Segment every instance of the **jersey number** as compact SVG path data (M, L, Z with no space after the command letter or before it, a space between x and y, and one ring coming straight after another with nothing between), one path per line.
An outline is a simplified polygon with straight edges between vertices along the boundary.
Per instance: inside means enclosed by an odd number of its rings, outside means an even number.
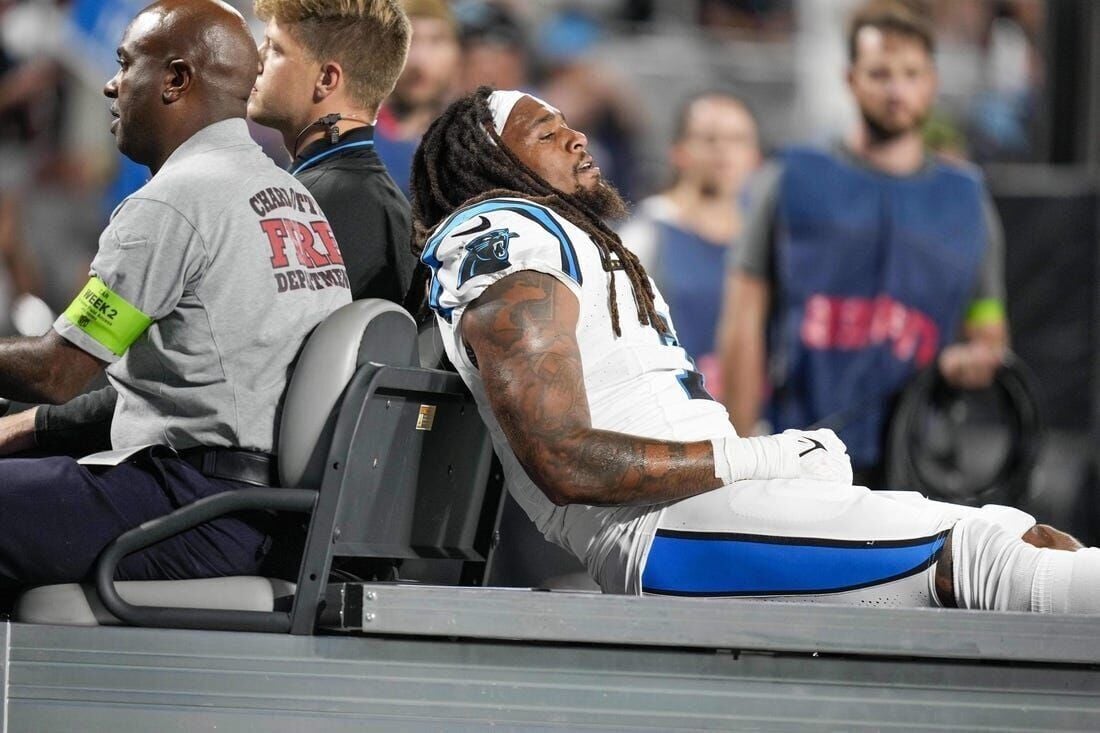
M705 379L702 374L694 370L681 370L677 376L677 378L689 399L696 399L715 400L705 388ZM661 337L664 344L669 346L680 347L678 340L674 333L665 333ZM694 367L694 361L684 353L689 363ZM665 316L665 322L669 323L669 319Z

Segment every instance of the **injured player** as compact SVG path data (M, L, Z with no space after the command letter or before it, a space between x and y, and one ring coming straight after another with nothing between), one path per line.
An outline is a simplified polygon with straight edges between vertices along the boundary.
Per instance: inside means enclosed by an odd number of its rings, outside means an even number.
M601 177L583 134L570 128L558 109L532 96L483 88L451 105L429 130L415 156L412 177L416 251L425 265L425 294L440 326L449 357L475 396L504 467L509 490L546 537L574 553L606 592L704 596L741 596L887 606L937 606L1070 613L1100 613L1100 553L1010 507L968 508L930 501L909 492L875 492L851 485L851 468L843 445L829 430L738 438L722 405L712 400L678 342L667 307L635 257L604 222L626 212L621 198Z

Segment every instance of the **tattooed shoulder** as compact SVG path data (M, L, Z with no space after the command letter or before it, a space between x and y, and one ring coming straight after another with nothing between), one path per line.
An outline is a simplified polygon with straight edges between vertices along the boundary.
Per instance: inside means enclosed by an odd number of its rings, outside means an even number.
M508 275L489 287L467 310L463 317L462 334L476 352L491 349L512 350L532 336L536 341L540 335L564 325L571 329L575 329L578 305L571 293L564 297L565 286L549 275L535 271L525 270Z

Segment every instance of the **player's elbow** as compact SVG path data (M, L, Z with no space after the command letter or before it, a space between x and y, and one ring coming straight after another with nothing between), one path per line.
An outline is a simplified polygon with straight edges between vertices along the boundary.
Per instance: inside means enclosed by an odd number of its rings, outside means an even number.
M556 506L591 503L595 493L592 479L581 468L584 462L579 459L575 446L580 445L584 438L578 435L556 441L540 441L535 450L527 451L520 459L528 475L544 495Z
M557 507L565 507L578 502L570 497L568 493L558 490L557 487L547 486L539 486L545 496Z
M618 506L622 500L617 498L608 490L612 487L605 483L591 482L579 482L577 483L561 484L544 488L540 486L549 500L557 506L562 507L577 504L591 506Z
M594 504L598 503L594 492L588 487L562 479L552 482L546 482L539 487L554 506L563 507L576 504Z
M533 466L525 466L528 474L539 489L555 506L561 507L582 502L582 492L578 491L576 484L571 482L564 472L555 466L535 465Z
M601 503L594 492L586 491L581 487L573 485L551 484L543 484L539 486L547 498L556 506L563 507L576 504L597 505Z
M568 464L567 470L558 471L555 476L538 483L545 496L555 505L561 507L572 505L607 506L620 503L612 490L614 486L599 471L587 470L579 463Z

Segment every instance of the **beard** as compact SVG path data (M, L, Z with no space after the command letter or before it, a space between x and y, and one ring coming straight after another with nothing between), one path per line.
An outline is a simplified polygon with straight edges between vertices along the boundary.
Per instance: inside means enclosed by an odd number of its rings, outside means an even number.
M441 111L446 106L449 90L448 84L438 83L428 86L423 83L424 74L418 69L406 67L401 81L394 89L386 99L386 103L399 119L413 112L426 109Z
M860 114L873 139L880 142L887 142L903 136L913 131L921 129L927 117L927 113L915 115L909 124L895 124L887 122L861 109Z
M625 219L629 213L628 207L623 197L612 184L601 178L595 187L591 189L580 188L574 193L569 196L570 199L591 211L602 219L614 221Z
M699 190L700 196L705 199L710 200L719 198L723 192L722 186L715 180L711 178L707 178L700 183Z

